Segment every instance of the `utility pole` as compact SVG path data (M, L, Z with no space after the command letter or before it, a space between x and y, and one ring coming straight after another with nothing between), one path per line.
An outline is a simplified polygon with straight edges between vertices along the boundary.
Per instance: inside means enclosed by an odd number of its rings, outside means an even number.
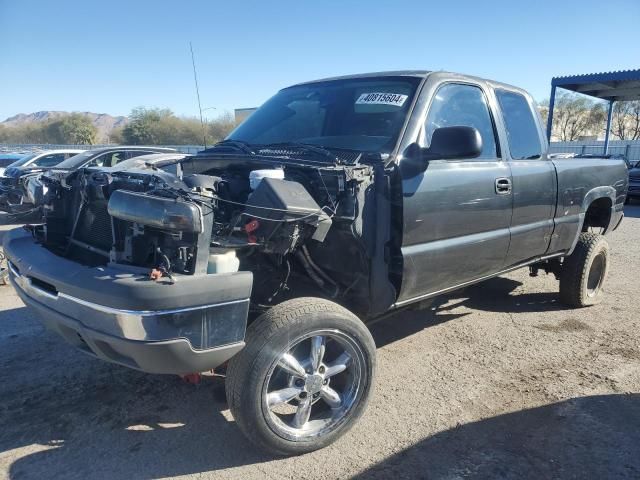
M201 103L200 99L196 68L194 54L191 41L189 43L190 47L194 77L195 86L196 90L198 106L199 110L200 118L203 134L203 143L205 150L207 146L206 141L206 131L203 119Z

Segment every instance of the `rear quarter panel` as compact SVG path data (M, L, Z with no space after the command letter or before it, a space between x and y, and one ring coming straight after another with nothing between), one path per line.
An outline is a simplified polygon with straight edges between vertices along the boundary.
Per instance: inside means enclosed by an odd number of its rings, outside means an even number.
M572 250L578 235L582 228L585 212L593 201L603 197L611 199L612 209L612 224L617 223L616 217L621 216L628 183L628 176L627 169L623 161L611 159L593 158L585 159L577 158L553 159L557 174L558 190L558 199L555 217L556 228L549 249L549 253L553 253Z

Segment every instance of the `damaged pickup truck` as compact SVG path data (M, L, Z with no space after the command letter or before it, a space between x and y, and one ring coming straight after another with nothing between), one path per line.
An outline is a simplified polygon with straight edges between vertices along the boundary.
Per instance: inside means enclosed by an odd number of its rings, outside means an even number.
M241 430L256 443L278 454L296 454L324 447L346 432L364 412L375 375L375 342L364 323L438 295L522 267L554 274L559 280L560 299L578 308L599 302L610 259L605 236L621 223L628 175L623 161L604 159L548 159L546 142L532 98L520 88L452 73L407 71L349 76L300 84L281 90L219 144L194 156L139 157L131 164L44 177L47 189L43 202L44 223L13 231L4 237L12 284L25 303L38 313L44 323L77 348L98 358L147 372L181 374L206 371L228 363L226 385L229 406Z

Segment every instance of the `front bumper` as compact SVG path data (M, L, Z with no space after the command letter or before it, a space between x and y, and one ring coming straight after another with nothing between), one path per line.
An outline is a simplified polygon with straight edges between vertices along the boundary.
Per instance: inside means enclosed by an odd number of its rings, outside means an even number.
M175 284L151 281L145 275L114 266L89 268L56 255L35 242L28 232L16 228L5 236L4 247L9 263L9 279L24 303L35 311L46 326L60 335L70 344L83 351L101 359L151 373L181 374L204 371L219 366L243 348L252 279L251 272L211 275L177 276Z
M640 197L640 182L636 182L630 181L629 184L627 194L628 197Z

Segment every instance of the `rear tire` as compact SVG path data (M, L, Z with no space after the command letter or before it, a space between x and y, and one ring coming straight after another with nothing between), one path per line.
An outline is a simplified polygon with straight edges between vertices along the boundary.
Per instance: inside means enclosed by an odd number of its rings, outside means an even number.
M599 234L588 232L580 233L578 242L572 254L564 259L560 276L560 300L567 305L579 308L600 303L603 293L602 288L607 276L609 265L609 245L605 238Z
M369 399L375 372L375 344L369 330L355 315L335 303L317 298L300 298L281 303L263 314L248 327L246 337L247 347L230 360L227 372L226 387L228 404L238 426L245 436L258 446L278 455L297 455L325 447L347 432L363 414Z

